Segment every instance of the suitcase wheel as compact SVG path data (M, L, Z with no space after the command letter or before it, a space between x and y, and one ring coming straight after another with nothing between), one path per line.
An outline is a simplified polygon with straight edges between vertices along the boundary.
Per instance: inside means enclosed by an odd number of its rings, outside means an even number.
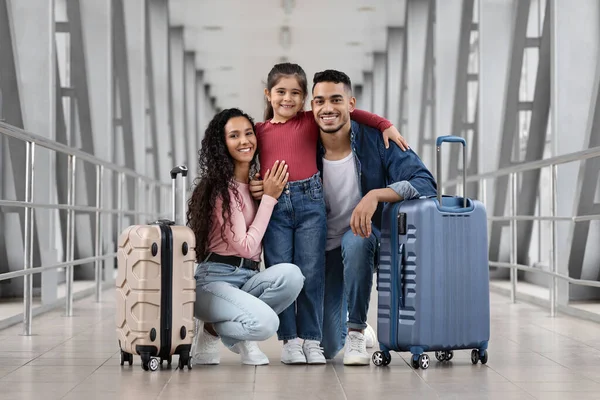
M484 352L479 351L481 350L473 349L471 353L471 360L474 365L478 363L480 360L482 364L486 364L488 360L488 354L487 350L482 351Z
M146 371L150 370L151 371L156 371L159 367L159 359L154 357L152 357L147 353L141 353L140 356L141 356L142 364L142 368Z
M414 354L411 359L412 363L412 367L415 369L428 369L430 363L430 359L428 355L424 353L419 355Z
M419 367L419 356L417 355L413 355L411 359L412 363L411 364L414 369L418 369Z
M154 358L151 358L148 364L149 369L152 371L156 371L159 367L159 361L158 359L153 357Z
M131 366L133 363L133 354L128 353L122 350L121 349L121 354L120 365L123 366L125 362L129 362L127 363Z
M454 354L452 350L448 351L436 351L435 354L436 359L441 362L448 361L449 361L453 358L453 354Z
M419 357L418 361L419 365L420 368L425 370L426 369L429 367L430 360L428 355L426 354L421 354Z
M179 355L178 369L183 370L186 365L189 370L193 369L192 368L192 358L187 353L183 353Z
M391 360L391 356L389 352L375 351L372 356L372 361L374 365L379 366L386 366L390 364Z
M170 367L172 363L172 355L169 355L166 360L167 360L167 366ZM160 364L162 367L164 359L162 357L160 360Z

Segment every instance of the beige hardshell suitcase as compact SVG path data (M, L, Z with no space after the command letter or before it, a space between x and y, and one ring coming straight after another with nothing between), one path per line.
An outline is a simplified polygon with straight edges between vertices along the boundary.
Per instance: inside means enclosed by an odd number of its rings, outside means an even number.
M118 238L118 273L116 281L116 300L117 308L116 319L117 333L121 354L121 366L127 360L130 366L133 361L133 354L140 355L143 369L156 371L165 359L170 365L173 354L179 354L179 368L183 369L186 365L191 369L190 351L194 330L194 323L193 319L196 283L194 277L194 269L196 260L195 245L195 236L192 230L185 226L175 225L175 204L173 210L173 221L163 220L147 225L136 225L126 228ZM170 171L173 182L173 193L175 193L175 181L178 174L183 176L183 190L185 194L187 169L184 165Z

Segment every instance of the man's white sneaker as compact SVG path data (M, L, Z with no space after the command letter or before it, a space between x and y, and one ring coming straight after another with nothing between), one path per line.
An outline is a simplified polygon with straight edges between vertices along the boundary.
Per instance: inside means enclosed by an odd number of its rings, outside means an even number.
M196 332L193 340L191 352L192 356L192 364L197 365L216 364L220 364L220 354L219 350L220 338L212 335L204 331L202 322L197 321L195 329Z
M350 331L346 338L346 343L344 356L343 361L344 365L369 365L370 359L369 353L366 350L366 341L364 336L362 333L355 331Z
M306 357L306 362L309 364L325 364L326 360L323 353L323 349L320 345L320 342L316 340L305 340L303 346L302 345L303 352Z
M367 326L365 330L364 329L364 334L367 348L371 348L375 346L375 344L377 341L377 337L375 332L372 327L368 324L367 325Z
M241 341L228 348L233 352L241 355L242 364L249 365L265 365L269 364L269 360L267 356L261 351L256 342L250 341Z
M295 338L297 339L290 340L286 343L283 346L281 357L281 362L285 364L306 364L307 360L305 355L303 351L303 346L300 338Z

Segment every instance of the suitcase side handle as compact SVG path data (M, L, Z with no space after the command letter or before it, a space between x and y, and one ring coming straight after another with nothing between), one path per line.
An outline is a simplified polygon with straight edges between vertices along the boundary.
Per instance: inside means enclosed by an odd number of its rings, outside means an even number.
M398 252L397 273L397 278L395 283L396 285L396 292L398 296L399 302L399 307L404 307L404 293L403 289L404 267L405 262L404 258L405 254L404 244L399 244Z
M187 166L183 165L175 166L170 172L170 174L172 181L172 218L175 223L176 221L176 213L177 209L176 204L176 180L178 175L181 174L182 178L182 218L181 225L185 225L186 193L186 185L188 170Z
M447 136L441 136L436 139L436 146L437 162L436 166L437 174L437 180L438 186L437 197L439 205L442 206L442 160L441 147L442 143L446 142L453 143L461 143L463 148L463 208L467 208L466 191L466 148L467 146L465 138L449 135Z

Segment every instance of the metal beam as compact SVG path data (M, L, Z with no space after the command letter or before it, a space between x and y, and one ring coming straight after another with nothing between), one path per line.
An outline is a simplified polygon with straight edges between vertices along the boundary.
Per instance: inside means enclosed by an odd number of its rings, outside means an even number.
M122 131L121 141L116 145L122 147L124 158L122 164L128 168L135 170L136 162L135 163L136 155L134 149L133 129L129 71L129 66L127 46L127 35L125 27L125 20L123 0L112 0L113 4L112 42L113 50L113 61L114 77L117 83L116 87L117 89L115 94L118 99L118 111L119 125Z
M195 56L195 52L185 52L185 75L184 87L185 95L185 129L187 141L186 145L187 157L187 163L189 171L189 181L191 184L196 176L196 170L195 165L197 161L197 152L199 148L198 143L198 132L195 121L196 105L196 83Z
M518 0L516 6L512 28L512 43L510 55L510 61L504 97L504 104L500 151L498 163L498 168L508 167L512 162L514 143L516 136L519 93L519 86L521 79L523 61L530 5L530 0ZM505 215L505 209L508 190L508 177L499 177L495 183L495 197L492 215L497 216ZM499 261L502 230L502 224L493 221L491 225L489 256L491 261Z
M363 71L363 87L362 98L357 100L361 103L360 104L361 109L371 112L373 112L374 91L373 80L373 72L369 71Z
M357 107L360 103L360 99L364 96L362 96L363 92L363 85L361 84L353 84L353 86L352 88L354 97L357 99Z
M92 135L94 142L94 155L105 160L114 160L113 144L115 140L114 118L113 41L113 0L79 0L80 4L83 35L83 46L87 63L87 72L91 106L90 113L92 124ZM100 239L96 244L92 243L92 247L99 246L99 251L105 247L116 249L116 237L114 233L112 216L104 214L99 216L100 223L98 229L95 222L90 225L94 227L93 236L99 235ZM89 199L92 205L99 201L106 207L111 208L113 204L113 197L110 188L117 175L107 169L101 176L102 183L98 183L96 190L100 190L101 200L96 197ZM130 139L131 141L131 114L129 109L128 115L123 114L122 122L128 125ZM124 156L128 158L127 152L132 151L132 143L125 150ZM94 167L94 182L97 181L97 172ZM100 268L111 261L102 261ZM91 268L90 277L94 277L94 268ZM100 271L100 275L104 280L104 274ZM79 268L79 272L83 273L84 269ZM88 215L91 221L96 219ZM128 107L125 103L121 107Z
M415 150L418 150L418 155L423 156L420 140L421 136L420 128L421 120L421 115L426 115L428 104L422 100L427 94L423 90L429 86L427 81L430 77L425 67L425 62L427 47L428 25L431 5L429 0L408 0L407 4L406 21L406 49L407 77L406 82L408 95L405 108L408 112L403 114L403 118L407 119L407 126L402 133Z
M212 119L216 112L215 108L215 104L214 97L211 96L210 91L210 84L205 83L204 86L205 95L206 101L205 103L207 112L207 125L211 119Z
M467 0L435 0L436 14L434 29L434 48L435 100L435 126L436 136L454 134L452 124L453 108L457 86L456 79L459 55L460 31L460 25L463 3ZM448 160L452 146L443 146L442 151L444 160ZM454 179L455 175L451 177L445 164L442 169L444 180Z
M545 147L550 105L550 12L548 1L546 9L540 48L539 49L538 64L532 110L525 157L525 162L535 161L543 158ZM537 196L540 184L540 169L523 173L521 180L521 188L518 200L517 215L535 215ZM517 230L519 247L517 254L517 262L525 264L527 262L533 229L533 221L526 221L518 224Z
M0 112L4 121L12 125L23 127L23 120L20 106L21 102L20 98L15 65L8 7L6 0L0 0L0 55L0 91L3 96L2 108ZM25 160L25 145L13 139L2 137L2 158L0 162L2 185L0 189L4 198L25 198L25 184L24 173L16 176L8 170L16 171L23 170L19 160ZM5 238L11 239L10 231L13 231L12 240L21 242L18 247L22 250L23 246L22 229L24 225L24 210L18 210L18 216L17 225L9 223L7 212L0 209L0 220L2 229L0 243L0 274L8 271L22 269L22 260L18 263L11 263L10 258L18 259L9 255ZM10 282L11 287L7 288L7 283L1 287L0 295L5 296L22 291L22 278L17 282ZM39 248L34 247L38 254L39 260Z
M124 27L128 72L128 86L130 93L130 105L133 137L135 169L138 173L149 176L153 176L153 169L146 162L146 129L148 125L146 121L147 115L146 98L147 94L146 81L146 0L119 0L122 5L124 20ZM130 197L130 205L134 204Z
M598 265L598 256L597 249L588 239L590 232L590 220L574 224L570 248L568 266L569 277L581 279L588 276L600 280L600 269ZM600 165L600 157L583 161L580 165L577 182L577 189L574 194L574 202L576 206L576 216L592 215L600 210L600 204L595 203L596 194L600 189L599 185ZM600 63L599 61L593 88L593 94L589 114L589 123L587 128L585 141L588 148L600 146ZM584 263L587 254L588 258L593 251L597 254L591 256L590 262Z
M467 176L475 175L478 173L479 163L479 155L480 141L483 138L480 138L479 123L479 97L477 93L475 100L475 112L473 121L467 125L467 131L472 130L472 136L470 142L470 156L467 162ZM480 182L467 183L467 197L477 198L480 200Z
M92 108L89 81L89 67L92 63L88 56L90 52L86 50L84 27L82 20L82 3L78 0L67 0L67 15L69 23L69 31L71 58L70 66L71 78L71 86L74 87L76 99L76 110L78 126L78 142L70 144L74 147L77 147L89 154L96 154L96 149L94 137L94 125L98 126L99 120L93 125L92 118ZM75 258L84 258L93 256L94 246L92 234L95 230L95 221L87 214L76 215L75 220L78 242ZM96 172L94 166L87 163L80 163L77 168L81 172L83 166L84 175L78 174L76 178L76 196L79 204L93 204L96 194ZM93 279L93 262L74 270L74 279ZM104 90L112 87L112 79L104 84ZM95 99L94 108L106 106L96 103L99 99ZM101 48L93 50L101 53ZM112 135L110 135L109 143L112 142ZM109 124L111 120L103 122Z
M58 58L55 63L55 69L56 79L55 83L56 109L56 126L55 130L56 134L56 141L65 145L69 145L68 133L62 94L60 89L61 87L61 80L59 70ZM57 200L59 204L68 204L68 156L55 151L56 176ZM62 261L67 261L66 247L67 239L67 210L59 210L59 221L61 236L61 245ZM78 234L73 237L75 249L78 248Z
M506 1L495 1L486 0L477 2L479 11L478 24L478 66L479 80L478 85L477 128L480 133L480 141L478 141L478 174L487 173L497 170L499 155L498 148L502 138L502 127L503 117L501 111L504 107L507 76L511 58L511 39L514 22L514 11L518 0ZM486 182L484 195L489 216L494 206L495 195L493 181L489 178ZM504 261L508 261L508 247L509 241L505 240L502 244L502 252L498 252L496 256L502 255ZM508 275L508 270L492 267L491 271L493 276L500 277ZM505 231L504 238L508 238ZM488 229L492 228L490 223Z
M52 3L42 0L27 3L2 0L0 5L0 84L4 97L2 114L7 123L36 132L53 139L54 135L54 100L53 95L54 75L52 68L54 57L52 37L54 32ZM25 166L26 154L25 143L16 140L4 138L6 162L2 167L4 186L2 195L6 198L25 199ZM8 268L13 271L23 269L23 251L24 213L22 209L15 212L4 211L2 228ZM39 265L43 262L52 262L56 256L53 251L52 234L46 234L51 230L53 211L39 211L34 212L33 251L33 265ZM50 155L46 152L38 152L35 158L37 163L33 193L33 201L46 201L52 192L53 172ZM39 291L42 281L48 282L47 288L56 287L56 272L32 277L32 284ZM23 279L15 279L8 285L2 287L2 295L21 295L23 291ZM52 301L47 295L52 295L51 291L42 295L42 302Z
M134 144L134 134L132 102L128 46L129 46L128 36L126 28L126 18L123 0L112 0L112 13L113 17L112 30L113 62L115 84L115 113L119 119L118 125L113 130L121 132L120 138L115 137L113 157L122 154L123 160L112 159L112 161L143 174L144 170L138 168L141 163L137 159L139 155ZM119 181L116 175L112 179L112 198L113 204L118 204L118 189ZM133 205L135 196L131 179L130 184L126 185L128 204ZM113 230L113 241L117 241L118 230ZM119 217L116 215L111 218L116 226ZM136 35L138 39L143 38L143 33ZM142 124L138 129L144 129ZM143 72L143 64L135 66L141 66Z
M434 67L434 37L435 33L434 28L436 9L435 2L429 1L427 16L425 47L423 67L423 73L420 102L418 128L418 153L425 164L433 168L435 164L435 146L433 145L436 134L436 126L435 122L436 108L436 89ZM413 55L410 49L409 62L412 63ZM413 43L409 40L408 49L413 48ZM410 31L407 35L413 35Z
M595 0L580 0L574 8L571 2L561 0L551 0L552 20L551 26L552 36L552 133L552 155L560 155L580 151L598 140L597 110L598 104L598 87L600 56L600 3ZM575 231L581 229L571 225L558 225L556 232L558 267L558 272L567 275L576 274L594 279L598 276L598 269L600 257L600 228L597 223L592 223L586 239L580 231L576 235L584 241L578 242L575 238ZM579 210L586 212L597 178L587 175L586 169L590 168L586 160L585 165L574 163L557 168L557 215L571 215ZM577 287L559 281L558 305L568 304L569 300L598 299L600 295L598 290ZM578 267L579 262L578 257L571 257L578 251L585 252L582 269ZM600 206L590 206L597 213Z
M402 100L404 89L404 84L405 70L404 66L405 52L405 31L404 27L387 27L387 34L386 65L387 76L386 83L386 110L383 115L395 125L399 130L403 131L402 122Z
M188 155L187 150L189 146L187 139L185 113L185 94L184 81L185 77L184 38L183 27L169 27L169 40L170 82L172 117L172 146L174 146L175 154L174 165L187 164Z
M169 38L169 9L167 0L148 0L148 18L147 27L149 34L146 41L152 67L151 82L153 89L153 117L156 122L156 134L158 154L158 170L157 179L164 182L169 182L169 171L176 162L176 149L173 143L174 137L170 85Z
M149 137L146 137L146 148L153 158L148 163L153 166L153 177L159 181L161 176L160 172L166 161L160 161L163 155L162 151L159 155L159 147L162 142L159 145L158 132L159 128L158 124L157 107L158 109L155 91L155 74L153 65L154 55L153 56L152 36L150 26L150 7L149 2L146 2L145 19L145 54L146 76L145 82L147 91L147 100L148 106L146 110L150 126L149 133ZM164 127L164 120L161 118L161 126ZM161 107L161 111L165 111L164 107Z
M465 125L468 121L468 69L471 44L471 38L474 4L474 0L463 0L460 21L459 35L457 51L458 52L457 63L455 74L455 86L451 127L450 134L465 137L466 135ZM459 162L462 162L459 156L462 152L458 145L449 147L450 154L448 160L448 176L451 180L459 176ZM467 159L462 167L467 169ZM474 148L472 142L469 148Z
M208 122L205 117L206 113L205 105L206 101L204 87L204 72L201 70L196 70L196 81L195 85L196 95L196 105L195 120L197 135L197 142L196 149L199 151L201 148L201 144L204 134L205 129Z
M158 34L162 30L156 27L152 30L151 23L155 19L154 25L161 23L160 10L164 8L161 3L152 6L148 0L144 0L144 61L145 65L144 84L145 92L143 105L144 109L144 122L148 122L149 128L139 133L144 135L143 148L146 159L146 169L157 181L166 175L160 170L167 167L173 163L169 160L170 154L169 146L164 143L171 143L163 136L159 139L159 130L165 133L169 133L169 119L170 107L164 103L165 98L170 103L168 94L163 87L165 72L163 64L158 65L158 74L155 70L154 63L156 59L160 60L160 56L165 54L164 45L166 41L163 36ZM169 201L159 190L155 192L157 208L163 212L167 210ZM152 39L159 36L159 44L154 46ZM138 201L143 202L142 198L138 195ZM136 208L141 204L135 204ZM159 115L159 111L164 114Z
M384 117L386 112L387 88L387 57L385 52L375 52L374 55L373 88L373 113Z

